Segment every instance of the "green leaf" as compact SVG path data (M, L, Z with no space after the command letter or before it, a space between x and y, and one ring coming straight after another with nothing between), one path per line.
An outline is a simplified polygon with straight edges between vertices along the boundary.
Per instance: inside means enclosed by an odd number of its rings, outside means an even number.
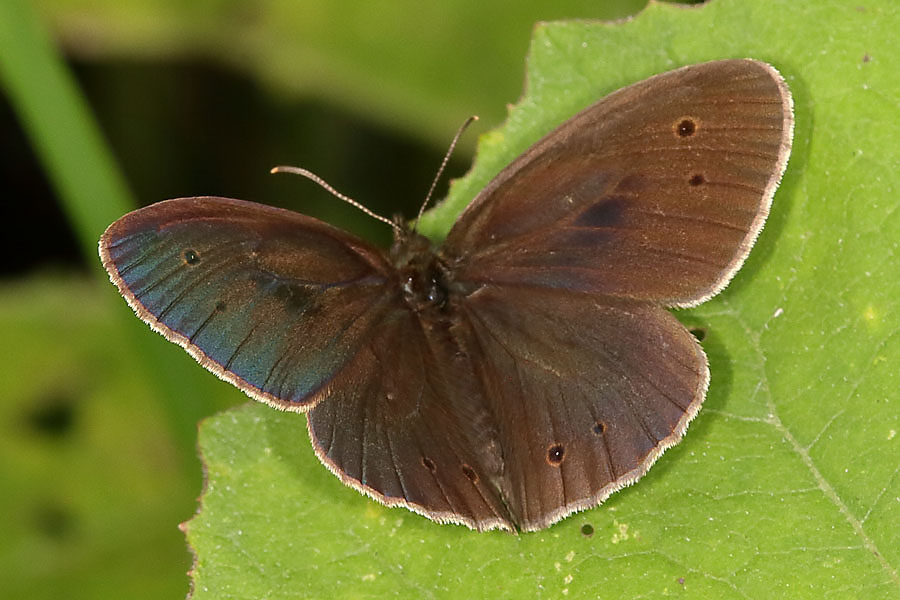
M0 3L0 83L7 94L54 188L78 239L83 253L99 278L108 279L97 258L97 240L107 225L135 205L96 124L84 100L31 5L25 0L6 0ZM192 448L196 419L222 406L208 395L198 394L192 403L181 402L179 384L192 376L153 379L146 383L159 391L158 397L164 402L172 428L187 457ZM187 365L173 350L141 333L121 347L133 346L141 356L148 357L171 375L175 372L183 372ZM124 320L127 310L122 310L113 317Z
M503 106L496 99L514 98L521 88L522 58L534 21L576 16L583 18L623 18L639 10L648 0L554 0L497 0L475 4L462 0L436 2L349 0L258 1L208 0L193 2L174 0L36 0L57 25L61 37L72 52L131 58L189 57L206 56L242 70L271 87L277 95L326 97L333 104L444 147L450 133L476 108L487 123L496 124L503 118Z
M11 599L48 600L94 600L108 598L139 600L182 597L187 586L181 574L189 566L183 540L174 523L190 514L197 483L195 463L188 465L179 452L169 421L137 353L122 352L127 335L108 297L109 290L82 276L44 276L0 286L0 336L6 351L0 365L0 483L0 597Z
M453 186L450 199L428 216L429 232L444 233L456 214L500 168L558 123L609 91L671 68L712 59L752 56L780 68L794 94L797 121L793 155L768 223L746 265L726 292L699 308L678 313L686 324L704 327L713 378L706 404L681 444L665 454L647 476L600 507L575 515L544 531L516 536L436 524L403 509L387 509L343 486L313 457L302 417L250 404L205 421L199 438L209 477L199 513L187 526L188 540L197 553L194 575L195 598L382 597L470 598L657 597L684 592L694 597L900 598L900 376L900 281L896 255L900 238L900 124L897 32L900 28L900 9L889 0L862 3L719 0L693 10L653 3L634 20L620 24L577 22L547 24L536 28L528 64L528 91L503 128L483 136L473 172Z

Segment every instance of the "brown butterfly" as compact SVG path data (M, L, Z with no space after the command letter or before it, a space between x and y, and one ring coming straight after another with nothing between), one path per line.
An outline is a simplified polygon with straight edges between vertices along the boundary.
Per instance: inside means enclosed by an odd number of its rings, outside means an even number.
M791 94L775 68L754 60L724 60L680 68L615 91L561 125L506 167L464 210L440 248L401 224L388 253L326 223L289 211L219 197L168 200L131 213L112 224L100 239L100 256L114 283L141 319L194 356L203 366L256 399L280 409L305 412L316 455L343 482L389 506L403 505L436 521L460 523L475 529L537 530L599 502L642 476L663 451L677 443L704 399L709 377L706 356L692 335L663 307L695 306L721 291L742 264L762 227L789 156L793 124Z

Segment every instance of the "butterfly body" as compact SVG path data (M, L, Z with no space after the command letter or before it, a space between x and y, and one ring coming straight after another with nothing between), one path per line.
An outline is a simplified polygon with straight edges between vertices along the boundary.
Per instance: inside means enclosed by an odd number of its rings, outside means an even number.
M425 237L411 231L404 225L395 232L395 239L390 252L390 259L397 273L400 286L409 307L416 312L432 309L442 309L446 308L450 291L448 287L448 269L436 252L433 251L431 242Z
M697 305L721 290L743 262L764 222L790 150L792 127L791 96L774 68L754 60L728 60L695 65L659 75L610 94L549 133L496 176L461 215L440 247L402 225L388 253L318 220L289 211L223 198L185 198L158 203L121 217L100 238L100 256L111 278L140 318L187 351L209 370L275 408L305 413L316 456L344 482L389 506L404 506L440 522L460 523L476 529L537 530L599 502L642 476L663 451L678 442L703 401L710 378L706 358L698 342L664 307Z

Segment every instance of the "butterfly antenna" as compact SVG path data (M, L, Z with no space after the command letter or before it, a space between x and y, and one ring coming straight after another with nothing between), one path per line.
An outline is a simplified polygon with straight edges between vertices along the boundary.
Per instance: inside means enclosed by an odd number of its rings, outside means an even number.
M415 231L419 221L430 201L437 184L440 179L445 168L461 136L471 123L479 119L476 115L471 115L460 127L454 137L445 155L433 181L424 201L419 210L412 229Z
M389 225L396 230L401 230L400 226L389 219L375 213L357 201L339 192L327 183L320 177L310 171L302 168L289 166L276 166L271 169L269 173L289 173L303 176L318 184L333 195L338 198L353 206L370 216Z

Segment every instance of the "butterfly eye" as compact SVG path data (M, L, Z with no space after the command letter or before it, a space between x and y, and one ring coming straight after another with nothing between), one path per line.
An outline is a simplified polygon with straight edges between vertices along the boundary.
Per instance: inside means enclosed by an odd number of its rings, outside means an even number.
M441 286L439 282L433 279L428 292L428 301L437 306L444 306L447 299L447 291Z

